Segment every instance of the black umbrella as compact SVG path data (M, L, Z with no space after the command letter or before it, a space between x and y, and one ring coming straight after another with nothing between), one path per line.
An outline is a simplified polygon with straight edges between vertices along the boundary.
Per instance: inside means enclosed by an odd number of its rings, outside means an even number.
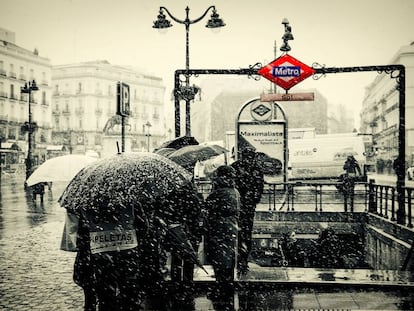
M110 204L114 206L133 201L144 202L161 200L174 191L181 188L191 182L191 176L180 166L163 156L152 153L134 153L128 154L122 153L111 157L96 161L83 169L72 179L59 200L61 206L65 207L68 211L77 215L80 208L91 209L98 209L98 206L94 206L94 202L99 201L99 197L107 197Z
M190 167L190 169L194 167L197 161L203 161L221 154L228 152L228 150L216 144L204 144L200 145L192 145L183 147L167 155L167 157L176 163L186 168Z
M165 229L167 233L167 237L172 247L180 253L188 255L194 263L201 268L204 272L208 273L203 266L199 260L196 252L193 247L185 230L184 231L183 224L175 223L168 225L161 219L158 220L161 226Z
M192 145L198 145L199 143L194 137L190 136L182 136L169 141L164 142L157 150L163 148L170 148L179 149L182 147Z
M59 200L60 204L72 214L79 215L84 211L91 209L99 213L110 213L119 206L125 206L132 202L137 202L146 207L154 210L160 223L169 223L185 217L176 216L180 213L181 205L170 198L181 197L181 194L193 191L192 195L196 195L196 191L191 182L191 177L185 169L163 156L152 153L134 153L128 154L122 153L93 163L83 169L72 179ZM190 255L194 262L200 265L195 252L185 234L177 233L178 228L172 230L167 226L165 228L173 244L180 250ZM105 200L105 204L96 206L96 202Z

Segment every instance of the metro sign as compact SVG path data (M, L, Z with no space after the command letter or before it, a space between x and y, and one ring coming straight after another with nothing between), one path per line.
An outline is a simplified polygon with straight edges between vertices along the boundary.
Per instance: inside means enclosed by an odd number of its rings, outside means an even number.
M286 90L288 90L295 85L305 79L314 74L315 70L289 55L285 54L267 65L258 70L258 74L259 74L274 83Z

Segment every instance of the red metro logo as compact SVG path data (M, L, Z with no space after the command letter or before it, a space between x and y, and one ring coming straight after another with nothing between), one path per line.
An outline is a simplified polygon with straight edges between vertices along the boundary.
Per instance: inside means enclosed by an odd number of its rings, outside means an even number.
M286 54L276 59L270 63L258 70L258 74L262 76L286 90L288 90L295 85L305 79L314 74L315 70L312 68L304 64L290 55Z

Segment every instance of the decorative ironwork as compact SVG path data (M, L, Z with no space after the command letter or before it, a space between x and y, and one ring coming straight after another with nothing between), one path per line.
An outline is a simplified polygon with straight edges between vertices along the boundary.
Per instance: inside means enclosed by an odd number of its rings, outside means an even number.
M312 65L312 68L316 70L318 69L322 69L326 67L326 65L324 64L320 64L316 62L315 61ZM316 73L311 77L315 80L319 80L321 78L326 76L326 74L322 73L323 74L318 73L317 75Z

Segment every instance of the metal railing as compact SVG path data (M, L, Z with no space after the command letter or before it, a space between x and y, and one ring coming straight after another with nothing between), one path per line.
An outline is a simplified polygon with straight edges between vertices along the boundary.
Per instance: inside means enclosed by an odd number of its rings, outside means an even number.
M352 193L345 191L343 182L327 181L322 182L310 181L296 181L284 183L265 183L263 195L260 203L261 207L265 206L268 211L285 211L344 212L368 212L392 221L396 223L398 204L396 187L376 184L372 181L368 182L355 182L355 186ZM405 201L404 207L406 216L405 225L410 228L413 228L412 197L413 199L414 188L408 187L404 187ZM211 190L211 182L196 180L195 184L199 192L206 198Z
M371 179L368 185L368 205L367 207L369 212L390 220L395 222L397 218L397 210L398 206L397 193L396 187L392 186L384 185L379 185L375 184ZM412 200L413 196L414 188L410 187L403 187L404 193L405 223L408 228L413 228Z

